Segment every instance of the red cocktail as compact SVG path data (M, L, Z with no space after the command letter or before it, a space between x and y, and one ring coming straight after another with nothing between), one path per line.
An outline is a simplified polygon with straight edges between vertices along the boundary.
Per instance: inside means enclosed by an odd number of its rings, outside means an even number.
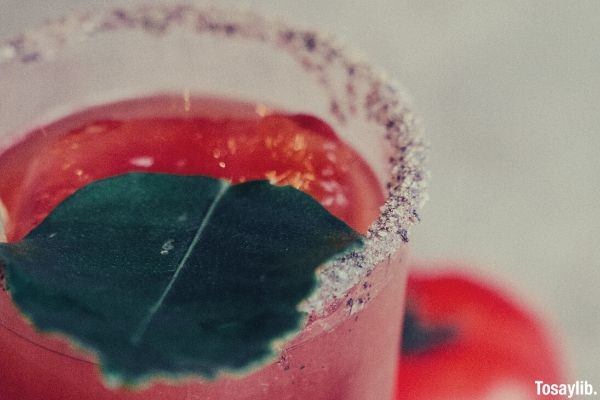
M364 250L329 264L319 272L321 287L304 305L310 316L302 333L281 347L279 359L243 377L220 376L213 382L194 377L181 382L162 381L139 389L106 388L93 355L73 348L63 339L38 333L22 319L6 292L0 293L0 396L4 399L293 399L362 400L391 398L400 332L405 271L401 262L405 255L406 229L418 218L415 209L421 197L421 146L414 132L411 116L395 89L364 65L346 58L339 47L309 31L298 31L251 16L185 8L113 11L101 16L76 16L48 29L57 37L92 36L87 42L36 43L34 36L9 45L13 55L0 63L3 73L0 83L14 102L1 111L0 198L4 205L4 231L9 242L20 239L75 190L95 180L134 170L189 175L202 174L238 182L265 178L274 184L291 185L310 194L332 213L368 237ZM282 107L286 112L273 111L263 104L235 102L212 97L196 97L199 92L217 92L242 98L253 98ZM19 108L17 95L24 90L41 94L32 109ZM70 71L75 75L71 82L62 77L58 89L48 92L40 83L52 83L51 77ZM120 52L119 58L109 56L116 42L131 51ZM183 93L179 95L145 97L145 93ZM43 46L56 47L57 58ZM125 96L136 100L112 102ZM274 69L265 76L264 66ZM87 108L82 105L105 104Z

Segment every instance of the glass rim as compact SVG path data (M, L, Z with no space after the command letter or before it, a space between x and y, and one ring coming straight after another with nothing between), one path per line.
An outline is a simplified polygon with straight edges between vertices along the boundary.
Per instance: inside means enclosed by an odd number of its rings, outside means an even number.
M105 33L126 30L135 30L155 35L165 34L173 28L191 29L194 33L218 35L224 39L241 38L262 42L272 48L286 52L300 63L306 72L316 74L334 64L342 68L348 81L367 85L368 92L361 107L365 118L379 127L382 136L389 146L390 154L385 182L386 198L378 217L369 227L362 248L336 258L321 266L318 272L319 288L300 307L303 311L323 315L329 303L339 298L371 272L376 265L390 257L409 241L409 230L419 219L419 211L426 199L424 191L429 176L424 166L427 147L422 139L420 123L412 110L411 102L401 86L337 41L314 30L301 28L251 12L207 6L177 5L167 6L144 5L136 8L109 8L103 11L74 12L9 39L0 40L0 72L9 65L40 63L59 55L59 50ZM331 111L334 117L342 121L346 118L356 118L356 113L332 102Z

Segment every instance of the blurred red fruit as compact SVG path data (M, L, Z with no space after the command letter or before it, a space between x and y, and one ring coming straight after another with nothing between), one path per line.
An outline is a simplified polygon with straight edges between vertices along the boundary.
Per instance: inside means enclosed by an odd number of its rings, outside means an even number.
M442 265L441 272L434 273L416 269L409 277L407 292L407 316L404 327L404 340L397 387L397 400L430 400L537 399L535 380L541 380L548 383L563 383L561 364L552 341L544 325L537 316L525 308L517 301L493 286L469 276L452 265ZM543 396L548 399L556 399L564 397Z

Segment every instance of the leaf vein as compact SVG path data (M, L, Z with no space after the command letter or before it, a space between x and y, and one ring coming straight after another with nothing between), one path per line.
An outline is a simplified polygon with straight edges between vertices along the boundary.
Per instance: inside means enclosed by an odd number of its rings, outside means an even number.
M231 185L224 181L219 181L220 187L218 192L207 211L188 248L177 266L174 273L166 287L159 298L148 311L144 318L143 318L130 338L130 342L134 345L139 345L150 324L164 303L165 300L185 266L189 258L192 254L209 222L218 204Z

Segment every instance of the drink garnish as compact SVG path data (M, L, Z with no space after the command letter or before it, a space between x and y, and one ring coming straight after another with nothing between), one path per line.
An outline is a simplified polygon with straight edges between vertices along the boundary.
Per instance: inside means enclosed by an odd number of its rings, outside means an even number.
M273 359L275 344L289 339L302 329L306 315L297 308L316 287L316 271L323 263L362 244L361 236L326 210L310 196L290 186L275 186L266 181L251 181L234 185L225 180L208 177L147 173L129 173L93 182L80 189L61 203L19 243L0 243L0 262L4 265L7 285L13 300L24 315L41 331L59 333L96 354L107 383L114 385L135 385L160 377L175 378L194 375L212 379L222 372L244 373Z

